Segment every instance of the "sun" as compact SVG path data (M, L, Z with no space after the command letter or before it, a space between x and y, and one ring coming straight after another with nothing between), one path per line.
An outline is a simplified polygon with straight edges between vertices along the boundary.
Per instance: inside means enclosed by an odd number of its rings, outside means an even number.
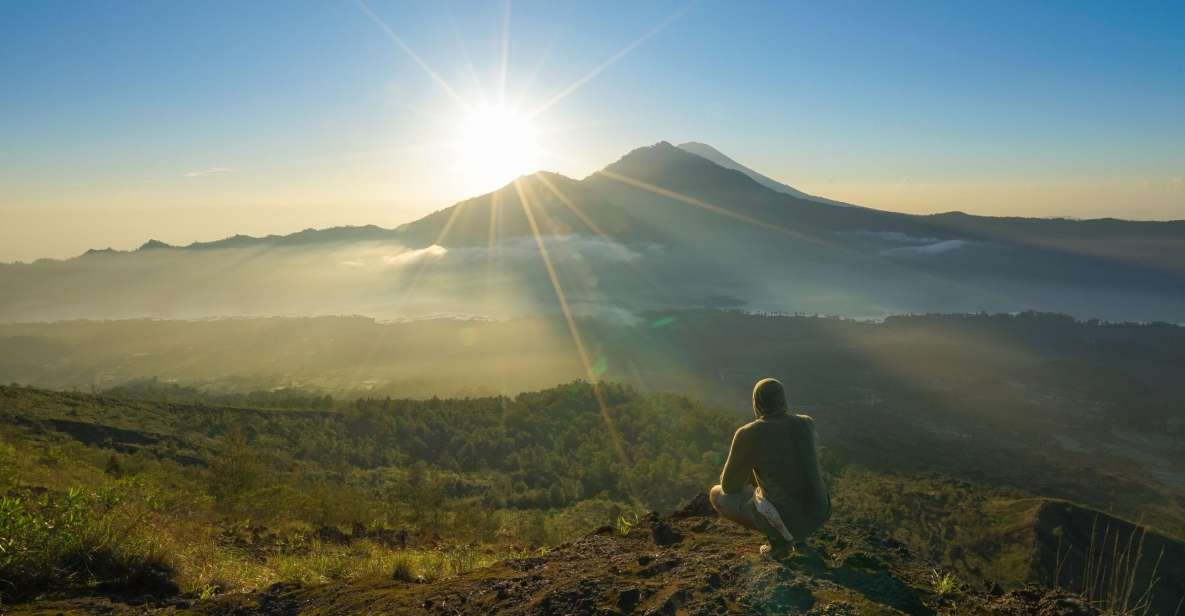
M538 170L540 155L536 129L527 115L505 106L497 105L482 105L469 109L457 126L457 161L461 174L476 188L487 190L497 188L521 176Z

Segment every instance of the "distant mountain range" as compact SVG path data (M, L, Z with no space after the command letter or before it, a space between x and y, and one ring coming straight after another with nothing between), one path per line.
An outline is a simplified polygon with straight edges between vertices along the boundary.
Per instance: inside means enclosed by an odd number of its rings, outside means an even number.
M1185 321L1185 221L1155 222L980 217L956 212L921 217L858 207L806 194L745 167L705 143L660 143L633 151L581 181L542 171L399 227L341 227L259 238L241 235L177 248L152 239L135 251L93 250L70 260L0 265L0 321L138 317L190 318L235 315L357 313L389 318L450 314L508 317L558 309L556 286L573 312L616 315L627 320L638 310L701 306L874 317L906 312L1058 311L1084 318Z

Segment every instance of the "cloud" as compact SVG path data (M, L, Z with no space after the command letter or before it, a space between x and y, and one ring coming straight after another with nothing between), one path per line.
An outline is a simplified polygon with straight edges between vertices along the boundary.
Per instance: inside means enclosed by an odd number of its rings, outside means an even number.
M852 235L868 239L878 240L895 243L910 244L931 244L944 241L940 238L926 237L915 236L896 231L885 231L857 230L853 231L838 232L842 235Z
M581 235L545 235L543 241L551 257L557 260L590 258L602 261L617 262L631 262L662 250L657 244L639 244L631 246ZM539 258L539 247L534 237L527 236L502 241L496 249L500 258L524 258L535 259ZM458 248L451 257L476 261L483 261L489 257L489 249L482 247Z
M236 170L223 167L213 167L205 169L190 171L184 174L186 177L193 178L220 175L232 173Z
M441 246L435 244L426 248L409 250L398 254L382 256L382 260L385 264L393 266L403 266L427 258L438 258L443 256L448 253L447 249Z
M947 240L919 246L909 246L892 249L884 251L881 254L885 256L903 256L907 257L914 256L922 257L942 254L963 248L969 244L966 240Z
M492 250L484 246L466 246L449 249L439 245L432 245L424 248L410 249L389 244L373 244L351 247L334 255L334 261L341 266L353 268L392 267L399 268L428 259L436 260L446 258L452 264L487 263L493 255L505 261L536 261L540 258L538 245L534 237L528 236L503 240ZM551 258L556 262L588 260L604 262L631 262L661 253L661 246L654 244L637 244L630 246L582 236L546 236L544 242Z

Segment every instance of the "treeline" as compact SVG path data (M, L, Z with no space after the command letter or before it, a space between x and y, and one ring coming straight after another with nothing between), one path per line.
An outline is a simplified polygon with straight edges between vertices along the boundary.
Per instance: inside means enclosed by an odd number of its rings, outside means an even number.
M718 471L737 421L689 400L673 396L644 395L618 384L593 385L578 382L513 397L411 400L405 399L358 399L327 413L199 414L185 418L195 428L236 447L257 450L262 463L278 470L291 467L293 460L346 474L345 470L376 471L386 468L403 469L393 490L410 493L421 489L425 476L442 476L436 488L446 497L480 496L487 506L527 509L564 507L586 499L601 498L659 509L674 507L688 495L703 489Z
M46 419L68 418L135 431L151 431L154 445L109 445L122 452L141 450L159 457L199 463L211 471L225 466L221 498L236 493L234 475L258 475L239 482L258 487L290 475L305 483L320 481L352 487L387 498L420 490L425 482L433 483L445 498L480 497L485 505L496 508L549 509L597 498L666 510L710 484L719 471L732 433L742 419L679 396L641 393L622 384L575 382L513 397L403 399L359 398L349 401L300 390L228 394L202 392L156 381L147 381L94 396L1 386L9 407Z
M295 388L280 388L268 390L236 391L211 391L192 386L162 381L155 376L130 381L101 391L103 395L136 400L190 403L272 409L300 409L327 410L336 408L338 403L333 396L315 389Z

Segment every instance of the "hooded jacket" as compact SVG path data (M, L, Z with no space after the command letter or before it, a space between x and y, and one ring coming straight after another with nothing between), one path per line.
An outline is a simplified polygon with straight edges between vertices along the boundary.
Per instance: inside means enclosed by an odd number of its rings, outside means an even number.
M724 494L740 493L748 483L760 486L767 500L775 506L787 528L800 541L823 525L830 516L830 498L818 466L814 421L810 416L787 413L782 385L771 378L758 383L754 390L754 410L757 419L739 428L734 435L729 455L723 470L720 483Z

